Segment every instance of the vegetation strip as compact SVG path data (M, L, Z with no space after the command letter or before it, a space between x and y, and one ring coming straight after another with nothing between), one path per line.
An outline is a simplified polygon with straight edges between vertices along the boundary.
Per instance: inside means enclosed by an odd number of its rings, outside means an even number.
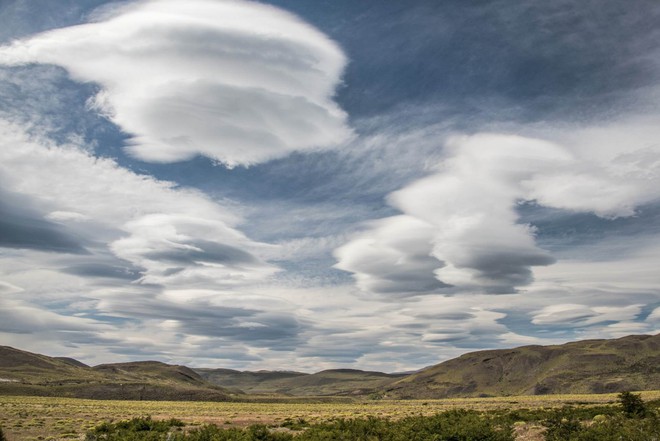
M259 424L294 432L311 425L325 424L336 420L373 419L395 421L419 417L431 417L441 412L460 409L476 411L480 414L508 418L516 432L540 426L538 421L549 418L543 412L554 412L568 405L573 407L569 414L574 414L579 421L591 420L596 416L621 411L620 398L615 394L593 395L527 396L472 399L422 400L397 401L383 400L357 401L350 403L325 403L283 401L266 403L254 402L221 402L112 401L39 397L0 396L0 423L9 441L79 438L105 422L111 423L148 415L159 421L175 418L186 424L186 432L210 424L229 429L240 429ZM655 412L660 401L660 391L640 392L639 397ZM566 417L560 414L559 424Z

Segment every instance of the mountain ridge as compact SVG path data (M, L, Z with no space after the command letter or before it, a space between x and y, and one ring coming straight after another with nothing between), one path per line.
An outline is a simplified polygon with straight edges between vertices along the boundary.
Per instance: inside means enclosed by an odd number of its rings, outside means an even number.
M153 400L192 400L225 401L232 399L236 394L206 382L190 368L153 361L107 364L91 367L74 359L66 357L50 357L5 346L0 346L0 376L3 380L0 384L0 394L13 395L59 396L64 397L102 399Z
M530 345L513 348L476 351L409 373L392 374L347 368L328 369L313 373L279 370L242 371L224 368L194 368L155 361L139 361L103 364L91 367L69 357L50 357L0 345L0 394L19 395L37 395L109 399L197 400L216 401L286 397L302 398L325 397L372 397L392 399L419 399L572 393L604 393L628 390L660 390L660 334L654 335L632 335L616 339L595 339L570 342L559 345Z
M598 393L619 392L625 390L651 390L660 389L660 334L654 335L632 335L616 339L599 339L570 342L560 345L531 345L514 348L471 352L424 369L396 382L383 390L384 395L394 398L435 398L572 393Z

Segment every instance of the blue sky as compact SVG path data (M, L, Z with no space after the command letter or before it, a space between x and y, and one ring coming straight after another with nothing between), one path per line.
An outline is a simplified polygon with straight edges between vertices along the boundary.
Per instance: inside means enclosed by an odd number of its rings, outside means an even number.
M0 0L0 341L19 348L96 363L148 359L199 366L312 371L339 366L390 371L416 369L473 350L659 332L660 320L660 214L660 64L660 7L653 1L528 1L322 1L154 0L119 2L96 0Z

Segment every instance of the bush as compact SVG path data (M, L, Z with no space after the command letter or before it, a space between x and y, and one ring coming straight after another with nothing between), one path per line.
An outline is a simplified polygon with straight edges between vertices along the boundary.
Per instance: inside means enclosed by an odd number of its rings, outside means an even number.
M6 441L6 438L3 431L1 425L0 427L0 441Z
M546 434L546 440L579 441L647 441L660 439L660 422L659 418L633 419L619 415L600 422L596 424L586 425L580 425L573 430L564 432L562 438L550 438L550 429Z
M254 425L244 430L236 428L223 429L213 425L207 425L184 432L171 430L182 424L179 420L155 421L148 417L138 418L113 424L107 423L101 425L87 435L87 441L254 441L413 441L436 440L467 441L513 441L513 429L510 423L487 417L474 411L460 410L453 410L428 417L421 416L408 417L398 421L372 417L364 419L341 419L324 423L311 425L301 433L295 435L272 431L265 425Z
M512 424L490 419L474 411L462 410L453 410L428 417L422 416L408 417L398 421L377 418L357 419L347 420L343 419L328 423L324 423L312 426L294 439L302 441L368 441L372 440L389 441L412 441L435 440L468 441L513 441L513 435Z
M277 433L271 433L265 425L254 425L245 430L234 428L222 429L214 425L205 425L185 433L175 430L184 425L181 421L174 419L159 421L153 420L149 417L141 417L115 423L104 423L100 425L86 435L86 441L290 441L294 438L289 434Z
M546 441L565 441L572 440L574 435L580 432L582 426L576 415L571 412L572 408L564 408L559 410L558 410L543 422L543 425L547 428L545 436Z
M623 411L626 416L630 418L642 418L646 416L648 410L645 404L640 395L633 394L630 392L624 391L626 392L621 392L618 396L620 404L622 405Z
M639 395L624 392L620 394L619 398L622 408L614 413L593 415L591 424L584 418L585 412L568 407L553 411L543 422L547 429L545 433L545 441L641 441L660 440L660 419L655 411L651 410L641 399Z
M153 420L148 416L146 417L139 417L128 420L115 423L103 423L90 432L86 436L86 441L130 441L134 440L147 441L158 441L162 439L172 439L168 435L173 428L179 428L185 425L183 422L177 419L163 420L161 421Z
M472 410L452 410L431 416L411 416L394 421L389 419L373 417L350 419L338 419L326 422L311 424L302 419L284 421L281 426L301 430L295 434L274 430L262 424L253 425L245 429L235 428L222 428L215 425L206 425L184 431L178 429L184 424L178 420L156 421L147 416L126 421L102 424L87 434L87 441L427 441L514 441L513 426L515 421L540 422L546 427L545 436L546 441L639 441L660 440L660 417L654 407L641 402L645 413L641 414L639 408L641 399L635 395L622 394L622 406L568 407L557 409L530 409L524 410L479 412Z

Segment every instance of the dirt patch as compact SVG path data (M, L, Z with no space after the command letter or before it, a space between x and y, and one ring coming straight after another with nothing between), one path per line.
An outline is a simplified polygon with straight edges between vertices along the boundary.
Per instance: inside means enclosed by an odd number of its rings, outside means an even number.
M544 436L545 428L537 423L526 423L522 424L516 424L514 427L514 433L516 441L544 441L545 437Z

